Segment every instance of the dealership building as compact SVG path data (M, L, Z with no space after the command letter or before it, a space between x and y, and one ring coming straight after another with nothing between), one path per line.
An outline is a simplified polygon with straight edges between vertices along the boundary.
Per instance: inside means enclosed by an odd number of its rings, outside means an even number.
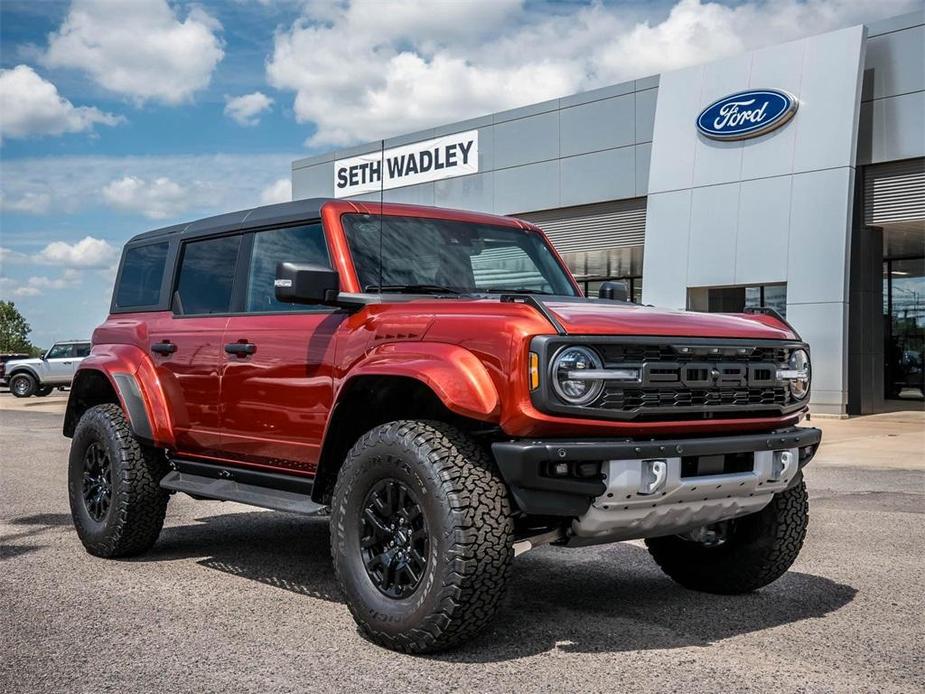
M295 161L292 166L293 198L329 196L422 204L513 215L542 226L588 293L595 294L601 281L627 280L634 301L670 308L706 311L739 311L751 305L778 309L811 346L813 355L813 405L816 412L856 414L923 407L925 330L925 11L836 31L716 61Z

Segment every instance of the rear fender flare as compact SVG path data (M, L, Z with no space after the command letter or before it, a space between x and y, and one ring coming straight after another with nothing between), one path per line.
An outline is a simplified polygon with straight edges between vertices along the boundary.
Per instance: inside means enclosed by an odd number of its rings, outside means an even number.
M94 348L90 356L82 361L75 375L65 417L65 435L70 435L76 422L75 411L81 407L82 388L92 377L91 372L102 374L109 382L130 422L134 435L146 443L164 448L173 448L175 443L168 407L154 366L147 354L134 345L106 345Z

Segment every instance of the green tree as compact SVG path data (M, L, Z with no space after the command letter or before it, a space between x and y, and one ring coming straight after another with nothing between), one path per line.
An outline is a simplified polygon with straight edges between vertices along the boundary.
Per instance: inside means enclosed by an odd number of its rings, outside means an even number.
M29 341L28 336L31 331L31 327L24 317L15 306L13 302L0 300L0 352L34 353L36 349Z

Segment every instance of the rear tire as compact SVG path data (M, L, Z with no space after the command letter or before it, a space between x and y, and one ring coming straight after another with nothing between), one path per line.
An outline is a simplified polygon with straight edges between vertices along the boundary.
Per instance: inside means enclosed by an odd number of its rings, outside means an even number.
M332 554L336 577L361 633L368 639L387 648L408 653L427 653L447 649L468 639L486 626L497 610L508 583L513 556L513 520L507 490L487 452L458 429L440 422L396 421L372 429L352 447L338 476L331 504Z
M155 544L163 525L169 493L158 485L168 469L162 455L151 449L142 447L134 436L122 409L113 403L90 407L82 416L76 427L70 451L68 492L73 521L80 540L90 554L105 558L126 557L140 554Z
M798 484L774 496L769 504L759 512L728 522L725 540L716 546L710 546L674 535L647 539L646 544L651 555L666 574L681 585L694 590L720 594L738 594L750 592L769 584L783 575L797 558L805 538L808 524L808 499L804 482L800 480Z
M10 391L15 397L22 398L27 398L33 395L36 391L38 385L35 377L28 373L18 373L11 376L9 384Z

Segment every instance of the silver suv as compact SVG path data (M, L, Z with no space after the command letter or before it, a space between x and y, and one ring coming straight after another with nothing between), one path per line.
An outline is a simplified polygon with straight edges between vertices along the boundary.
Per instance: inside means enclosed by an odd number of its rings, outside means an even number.
M65 341L56 343L40 358L7 361L5 372L11 393L16 397L47 396L56 387L70 386L80 361L89 356L91 344L89 341Z

